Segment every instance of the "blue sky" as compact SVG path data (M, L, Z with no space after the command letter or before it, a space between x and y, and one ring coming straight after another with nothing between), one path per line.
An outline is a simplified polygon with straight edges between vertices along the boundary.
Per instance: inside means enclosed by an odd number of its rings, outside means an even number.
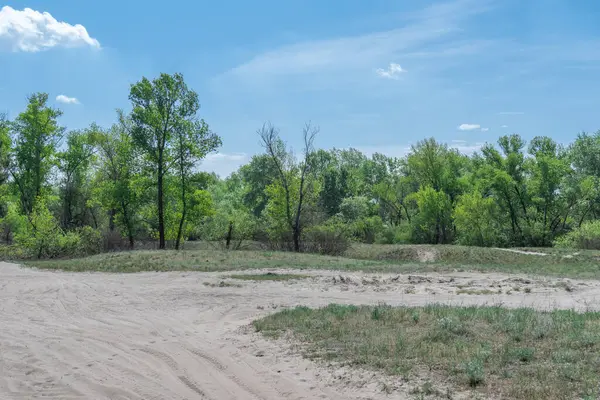
M379 152L399 157L417 140L432 136L468 153L486 142L493 142L504 133L518 133L527 138L545 134L567 144L579 132L600 130L600 2L596 0L452 0L376 0L200 1L106 0L99 2L34 0L8 2L0 14L0 110L14 116L24 108L27 94L45 90L64 112L61 122L72 130L96 122L107 127L115 121L115 108L128 108L128 86L143 76L153 77L162 72L182 72L189 86L198 92L202 103L201 116L223 137L223 148L204 163L204 168L226 175L261 150L255 132L267 119L281 128L282 135L293 147L299 147L302 126L308 119L322 128L316 144L324 148L355 147L368 153Z

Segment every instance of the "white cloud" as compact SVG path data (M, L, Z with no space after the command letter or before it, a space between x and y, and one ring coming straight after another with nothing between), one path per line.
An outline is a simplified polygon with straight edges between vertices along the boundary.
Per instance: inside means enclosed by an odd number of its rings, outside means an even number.
M56 20L50 13L37 11L29 8L21 10L16 10L9 6L4 6L0 11L0 48L6 46L13 51L36 52L56 47L77 47L88 46L100 49L100 43L89 35L86 28L81 24L72 25L68 23Z
M79 100L77 98L73 97L69 97L65 95L59 95L56 97L56 101L66 104L79 104Z
M376 73L381 77L391 79L398 79L400 74L406 72L399 64L394 63L390 63L389 68L385 69L380 68L376 70Z
M248 162L251 158L245 153L222 153L214 153L207 155L200 166L200 170L208 172L214 172L221 177L226 177L237 170L241 166Z
M505 128L504 129L508 128L508 125L502 125L501 128Z
M500 112L497 114L502 115L522 115L526 114L524 112L516 111L506 111L504 112Z
M464 123L466 124L460 124L462 125L458 126L458 129L463 131L467 131L479 129L482 127L478 124L468 124Z
M489 131L489 128L481 128L482 133L483 132L485 132Z

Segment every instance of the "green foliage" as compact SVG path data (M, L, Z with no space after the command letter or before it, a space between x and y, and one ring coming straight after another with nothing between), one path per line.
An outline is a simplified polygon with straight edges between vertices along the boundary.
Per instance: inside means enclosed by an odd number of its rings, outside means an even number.
M555 242L555 247L578 249L589 249L600 250L600 220L596 220L594 221L589 221L585 222L578 228L577 228L563 236L558 238Z
M51 169L56 163L55 159L57 148L63 136L64 128L58 125L57 119L62 115L61 111L48 106L48 93L37 93L29 97L26 110L18 115L11 125L11 132L13 144L13 150L11 166L11 174L18 192L22 211L27 215L34 211L36 200L50 191L49 185Z
M452 225L452 205L449 196L442 191L438 191L431 187L426 187L413 194L411 197L417 205L418 213L412 220L413 232L413 240L419 243L442 244L451 242L453 238Z
M15 234L15 243L21 247L27 253L29 257L42 258L53 258L61 255L62 251L62 246L69 246L69 238L65 238L58 222L49 210L44 199L39 199L35 202L35 206L29 217L29 224L26 224L24 228Z
M330 243L346 240L364 243L462 244L471 246L532 247L548 246L597 248L597 223L600 213L600 133L582 133L566 148L546 136L537 136L527 143L519 134L503 136L469 156L432 138L418 141L403 159L376 153L369 157L355 149L315 149L312 142L318 130L308 124L303 130L303 154L295 154L271 124L265 124L259 132L266 154L256 155L226 180L198 169L203 158L220 147L221 139L199 115L200 105L197 93L188 87L181 74L162 74L152 80L145 78L130 86L131 113L118 112L118 121L108 130L93 124L86 129L69 132L62 143L66 130L57 123L63 112L50 106L47 93L30 95L27 106L12 122L0 114L0 240L10 245L16 238L30 256L55 257L60 254L97 252L97 232L102 232L105 249L133 249L137 243L148 247L156 239L160 249L172 244L177 249L184 241L199 239L225 243L236 249L246 240L263 241L277 248L331 253L339 252L314 245L320 240ZM54 238L46 240L33 224L38 221L47 232L60 228ZM35 205L39 198L46 205L40 209Z
M457 241L459 244L476 246L494 246L500 241L499 234L494 225L495 217L495 209L496 205L492 197L484 198L478 191L461 195L453 212L453 218L458 234Z
M347 226L339 221L333 221L326 224L313 226L306 229L303 233L303 250L312 253L335 256L340 256L344 254L350 246L349 231Z

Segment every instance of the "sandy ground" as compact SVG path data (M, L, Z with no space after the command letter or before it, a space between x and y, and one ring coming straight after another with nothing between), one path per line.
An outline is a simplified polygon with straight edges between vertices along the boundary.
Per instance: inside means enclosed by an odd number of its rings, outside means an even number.
M289 282L239 282L243 287L214 287L203 284L217 284L228 276L224 273L164 273L114 274L45 272L0 262L0 399L270 399L410 399L410 383L393 382L396 389L391 395L382 393L380 377L358 371L344 371L316 365L294 353L290 345L265 340L247 326L252 320L281 308L299 305L320 306L331 303L417 305L433 302L462 305L473 304L501 304L509 307L528 306L544 309L553 308L600 309L600 282L549 279L489 274L456 273L441 275L387 275L353 274L325 271L301 271L313 278Z

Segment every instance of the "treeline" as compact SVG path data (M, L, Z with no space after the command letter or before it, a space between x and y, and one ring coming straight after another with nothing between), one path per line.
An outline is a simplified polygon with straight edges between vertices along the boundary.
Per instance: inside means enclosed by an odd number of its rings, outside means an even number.
M353 241L369 243L421 243L519 247L556 245L600 249L600 134L580 134L574 142L565 147L542 135L527 143L518 135L504 136L469 157L431 138L417 143L404 159L375 154L370 158L356 150L323 150L313 147L319 129L308 124L303 129L304 148L302 154L292 154L275 127L267 123L257 131L265 151L225 179L198 170L199 161L221 146L221 140L198 115L200 106L197 93L188 88L180 74L163 74L151 81L145 78L130 87L131 112L119 111L113 126L104 128L93 124L88 129L68 131L60 124L61 111L48 105L48 94L40 93L30 96L28 106L12 120L0 117L0 231L5 251L19 257L56 257L88 254L108 250L142 247L180 248L185 240L203 240L223 243L231 249L250 239L271 248L339 254Z

